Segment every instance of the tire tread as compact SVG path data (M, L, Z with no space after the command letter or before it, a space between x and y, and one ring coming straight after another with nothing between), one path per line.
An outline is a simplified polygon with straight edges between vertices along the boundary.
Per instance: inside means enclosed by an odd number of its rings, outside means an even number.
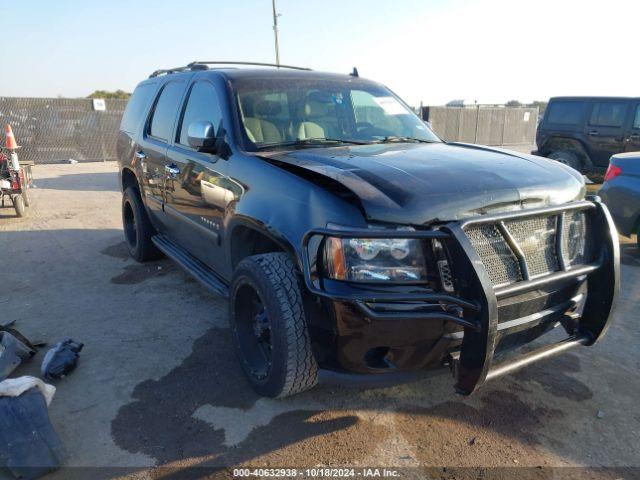
M281 390L276 396L277 399L303 392L315 386L317 382L317 364L312 351L310 338L307 326L299 284L294 265L289 255L285 253L278 252L252 256L242 261L255 262L260 268L275 291L276 299L281 310L280 324L283 330L287 350L285 361L285 380Z

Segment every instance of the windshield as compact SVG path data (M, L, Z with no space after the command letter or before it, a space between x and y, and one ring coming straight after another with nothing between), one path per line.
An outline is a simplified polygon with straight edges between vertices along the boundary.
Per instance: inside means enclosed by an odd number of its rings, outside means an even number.
M331 144L362 144L392 142L439 142L438 137L407 107L392 93L384 87L357 79L334 80L265 78L239 79L234 80L242 125L249 141L255 149L281 148L287 146L308 147Z

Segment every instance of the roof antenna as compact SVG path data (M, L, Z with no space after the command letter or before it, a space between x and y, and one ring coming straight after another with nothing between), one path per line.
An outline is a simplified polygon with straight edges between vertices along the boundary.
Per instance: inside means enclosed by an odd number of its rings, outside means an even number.
M359 77L359 75L358 71L356 67L354 67L352 73L351 71L350 76L357 77Z

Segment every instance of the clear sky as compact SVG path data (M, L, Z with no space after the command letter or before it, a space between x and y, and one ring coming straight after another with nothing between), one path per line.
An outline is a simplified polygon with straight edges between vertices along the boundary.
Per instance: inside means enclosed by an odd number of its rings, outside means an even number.
M281 63L308 66L316 70L347 72L357 65L361 76L383 82L411 104L442 104L454 98L494 104L512 99L528 101L559 95L640 95L640 64L638 60L640 0L283 0L279 0ZM158 68L180 66L194 60L234 60L274 62L271 0L75 0L0 0L3 38L0 96L85 96L97 89L132 91L136 83Z

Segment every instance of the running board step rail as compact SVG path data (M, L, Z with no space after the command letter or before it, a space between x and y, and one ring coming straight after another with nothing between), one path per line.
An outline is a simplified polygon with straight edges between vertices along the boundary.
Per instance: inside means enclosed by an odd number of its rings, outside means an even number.
M225 298L229 297L229 289L225 282L210 268L180 247L175 244L164 235L158 234L152 237L153 242L159 250L176 263L184 270L191 275L201 284L210 291Z

